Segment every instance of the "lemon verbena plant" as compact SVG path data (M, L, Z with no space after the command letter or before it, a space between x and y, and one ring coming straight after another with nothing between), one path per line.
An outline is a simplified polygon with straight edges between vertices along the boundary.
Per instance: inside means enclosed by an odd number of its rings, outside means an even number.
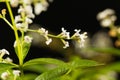
M90 67L100 65L96 61L80 59L73 59L73 60L68 62L64 62L64 61L52 58L36 58L25 62L24 60L26 57L29 51L33 38L30 36L25 34L25 33L30 32L37 33L45 38L46 42L45 40L46 45L48 45L52 42L54 43L52 40L52 38L56 38L60 40L64 45L63 48L65 48L69 47L69 40L73 40L79 43L80 45L80 47L84 47L84 43L86 38L87 38L87 32L81 33L80 34L80 29L76 29L74 30L75 32L71 37L69 32L63 28L61 28L61 33L57 35L49 34L49 31L44 28L39 28L38 30L30 29L29 28L29 24L32 24L35 17L35 15L39 15L42 11L46 11L48 6L49 6L49 1L45 0L0 0L0 4L5 3L7 8L5 9L6 8L1 9L0 15L0 19L4 20L10 27L13 31L15 36L15 41L11 47L13 47L17 56L19 63L17 64L13 63L13 60L10 58L8 57L6 58L2 56L6 55L10 55L9 51L3 48L4 49L0 49L0 79L5 80L75 80L69 77L71 77L72 76L68 76L73 70L78 69ZM17 15L13 15L12 7L13 8L15 7L19 8L18 9ZM37 69L36 71L34 70L30 75L29 71L27 74L25 71L26 69L30 70L33 69ZM8 14L11 20L11 21L8 20L6 16L6 14ZM50 64L55 66L51 69L49 69ZM46 70L42 71L41 71L41 68ZM49 67L46 67L47 66Z

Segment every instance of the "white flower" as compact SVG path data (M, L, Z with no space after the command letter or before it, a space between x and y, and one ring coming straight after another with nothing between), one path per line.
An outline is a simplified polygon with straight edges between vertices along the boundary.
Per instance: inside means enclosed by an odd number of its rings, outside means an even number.
M1 78L4 80L8 79L9 76L8 72L4 72L1 74Z
M65 40L63 48L65 49L65 48L69 47L69 43L70 42L66 41Z
M79 38L80 36L80 47L84 47L85 38L87 38L86 34L88 33L86 32L82 33L84 34L80 34Z
M18 14L19 13L25 12L25 8L24 10L23 6L20 6L18 10Z
M5 55L5 54L9 55L9 53L6 49L2 49L1 51L0 49L0 55Z
M48 34L48 30L43 29L45 28L41 28L37 30L39 31L38 32L42 35L47 36Z
M115 14L114 10L111 9L107 9L103 11L99 13L98 12L97 19L100 20L105 19L105 18L109 16L109 17Z
M15 23L16 23L22 20L21 16L19 15L17 16L15 16Z
M10 58L8 56L5 60L6 62L10 62L10 63L14 61Z
M35 18L35 15L33 14L33 10L31 5L26 5L24 9L25 9L26 16L29 18Z
M112 23L112 20L110 19L105 19L101 21L101 26L105 27L109 27Z
M23 26L23 24L21 23L17 23L16 26L17 29L21 29Z
M117 17L114 15L113 14L110 18L113 22L117 20Z
M17 7L19 3L19 0L10 0L10 3L12 7Z
M68 32L63 28L62 29L61 37L68 39L70 39L70 33Z
M26 43L31 43L33 38L28 36L26 36L25 35L24 40Z
M20 71L18 70L13 70L14 77L15 76L20 76Z
M81 29L80 31L80 29L78 30L76 29L74 30L75 32L74 36L78 36L79 37Z
M115 14L115 11L113 9L107 9L102 12L106 13L107 15L111 15Z
M27 19L25 19L28 24L31 24L33 22L32 19L31 19L27 17L25 18Z
M36 15L39 15L44 9L43 5L41 4L43 3L36 3L34 6L34 11Z
M80 47L84 47L84 43L86 38L87 38L86 34L88 33L86 32L85 32L82 34L78 33L81 31L76 29L74 30L75 32L74 36L78 43L80 43Z
M46 42L47 46L48 45L52 42L52 39L50 37Z

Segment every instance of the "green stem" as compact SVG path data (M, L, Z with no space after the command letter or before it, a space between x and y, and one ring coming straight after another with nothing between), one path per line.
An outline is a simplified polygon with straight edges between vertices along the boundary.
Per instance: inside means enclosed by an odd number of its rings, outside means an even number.
M19 63L21 65L23 65L23 63L21 51L20 47L18 34L16 26L14 22L14 18L13 15L12 10L8 1L9 0L6 0L6 4L9 12L12 23L14 30L15 37L17 42L18 53Z
M7 19L3 17L2 19L14 30L13 26Z

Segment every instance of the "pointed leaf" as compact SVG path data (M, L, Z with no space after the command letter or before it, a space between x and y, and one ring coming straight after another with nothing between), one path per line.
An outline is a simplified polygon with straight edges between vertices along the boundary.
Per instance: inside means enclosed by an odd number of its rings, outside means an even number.
M26 43L24 42L22 46L23 59L24 60L26 56L27 55L31 45L31 43Z
M66 73L68 72L69 68L61 66L61 67L56 68L43 73L36 78L35 80L58 80L57 78L62 76ZM55 79L55 78L56 78L57 79Z
M23 65L24 67L27 66L38 64L49 64L62 65L67 65L61 60L49 58L36 58L38 59L33 59L28 61Z
M82 60L78 59L80 60L75 60L69 63L68 63L71 67L72 68L80 68L78 67L83 68L90 67L103 65L104 64L100 64L97 62L92 60L88 60L80 59Z
M6 63L0 63L0 72L5 70L17 67L18 66Z
M89 48L86 50L91 50L104 53L107 53L120 56L120 49L114 48Z

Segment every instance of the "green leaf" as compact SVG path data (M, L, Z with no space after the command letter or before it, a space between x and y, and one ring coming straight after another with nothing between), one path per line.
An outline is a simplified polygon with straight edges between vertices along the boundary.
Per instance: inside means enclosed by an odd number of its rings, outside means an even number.
M6 63L0 63L0 72L13 68L17 67L18 66Z
M86 50L91 50L104 53L107 53L120 56L120 49L114 48L89 48Z
M23 75L22 80L33 80L39 75L35 74L24 74L24 77Z
M120 72L120 62L114 62L116 63L112 63L107 65L103 67L103 71L110 70L111 70L115 71Z
M31 45L31 43L28 43L24 42L22 46L23 59L24 60L26 56L27 55Z
M76 68L82 68L91 67L103 65L104 64L99 64L98 62L91 60L78 59L73 61L69 63L68 63L71 67L71 68L75 69Z
M20 37L19 41L18 41L22 52L21 52L20 56L21 54L21 59L24 60L28 53L31 45L31 43L26 43L26 42L21 40L21 39ZM17 55L19 58L18 49L17 45L16 44L15 48L14 48Z
M64 74L68 72L69 68L61 66L61 67L56 68L43 73L36 78L35 80L58 80L60 79L57 77L60 77L64 75ZM58 78L59 79L57 79L57 78Z
M28 66L34 65L37 64L49 64L60 65L58 66L63 65L61 66L66 65L68 65L66 63L61 60L49 58L38 58L30 60L25 63L24 63L23 67Z
M36 65L32 65L24 67L24 70L33 72L40 73L50 70L51 68L47 65L42 64L44 65L40 64L34 64ZM47 68L49 67L50 69Z

